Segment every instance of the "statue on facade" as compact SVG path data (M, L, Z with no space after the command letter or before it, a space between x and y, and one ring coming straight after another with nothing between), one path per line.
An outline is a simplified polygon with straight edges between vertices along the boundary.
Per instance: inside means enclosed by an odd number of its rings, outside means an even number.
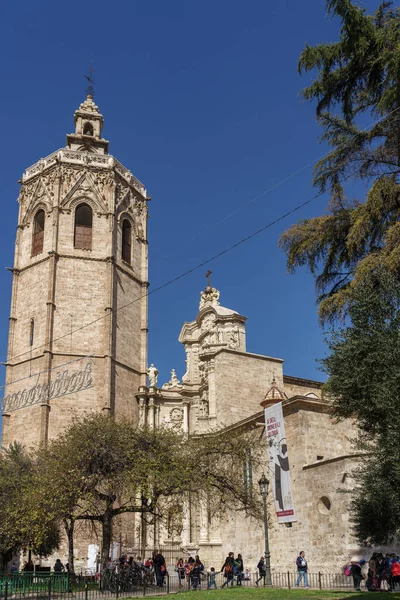
M167 389L179 387L180 389L182 386L176 374L176 373L175 369L171 369L171 377L169 381L167 383L163 384L162 389Z
M155 364L151 364L147 371L148 379L149 379L150 387L156 387L158 378L158 369L153 365Z

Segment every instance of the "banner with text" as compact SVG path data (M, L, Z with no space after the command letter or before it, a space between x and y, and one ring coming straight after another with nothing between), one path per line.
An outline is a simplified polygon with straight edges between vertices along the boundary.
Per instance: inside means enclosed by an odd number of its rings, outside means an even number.
M282 403L280 402L265 409L265 422L269 461L269 466L272 482L273 492L275 503L275 507L279 523L287 523L296 521L293 502L289 464L285 429L282 408Z

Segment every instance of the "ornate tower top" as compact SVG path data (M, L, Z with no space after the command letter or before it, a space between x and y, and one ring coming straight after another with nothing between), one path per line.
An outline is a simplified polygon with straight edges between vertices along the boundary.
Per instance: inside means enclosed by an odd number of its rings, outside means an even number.
M93 100L93 96L89 93L85 100L74 113L75 133L67 135L67 147L74 150L94 152L100 154L108 154L108 142L100 136L104 123L103 115L100 112L98 107Z

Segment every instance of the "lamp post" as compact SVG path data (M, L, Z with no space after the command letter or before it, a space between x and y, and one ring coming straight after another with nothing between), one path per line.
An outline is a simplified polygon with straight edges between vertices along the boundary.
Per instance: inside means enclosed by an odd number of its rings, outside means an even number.
M270 556L268 530L267 505L267 497L268 493L269 481L263 473L258 483L259 485L260 493L263 499L264 517L265 541L265 571L266 573L264 581L265 581L265 585L272 585L271 575Z

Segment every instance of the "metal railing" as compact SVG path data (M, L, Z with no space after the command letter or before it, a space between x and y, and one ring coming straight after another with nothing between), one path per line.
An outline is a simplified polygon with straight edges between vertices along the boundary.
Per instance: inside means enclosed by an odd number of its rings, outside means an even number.
M163 595L197 589L205 590L210 587L219 589L226 586L261 587L265 585L265 580L256 572L244 573L240 579L236 575L228 581L221 572L215 573L214 578L208 573L201 574L199 578L183 574L181 578L173 567L169 567L162 581L162 585L158 585L154 571L141 572L137 570L118 574L113 571L107 572L102 578L99 574L93 575L78 575L73 578L66 573L58 574L45 572L0 574L0 600L19 600L25 598L31 600L73 600L93 600ZM337 590L353 588L353 579L343 574L330 574L319 572L308 573L308 583L311 589L328 589ZM292 571L282 572L275 572L271 573L272 587L290 589L296 586L298 574ZM300 586L304 585L302 581Z

